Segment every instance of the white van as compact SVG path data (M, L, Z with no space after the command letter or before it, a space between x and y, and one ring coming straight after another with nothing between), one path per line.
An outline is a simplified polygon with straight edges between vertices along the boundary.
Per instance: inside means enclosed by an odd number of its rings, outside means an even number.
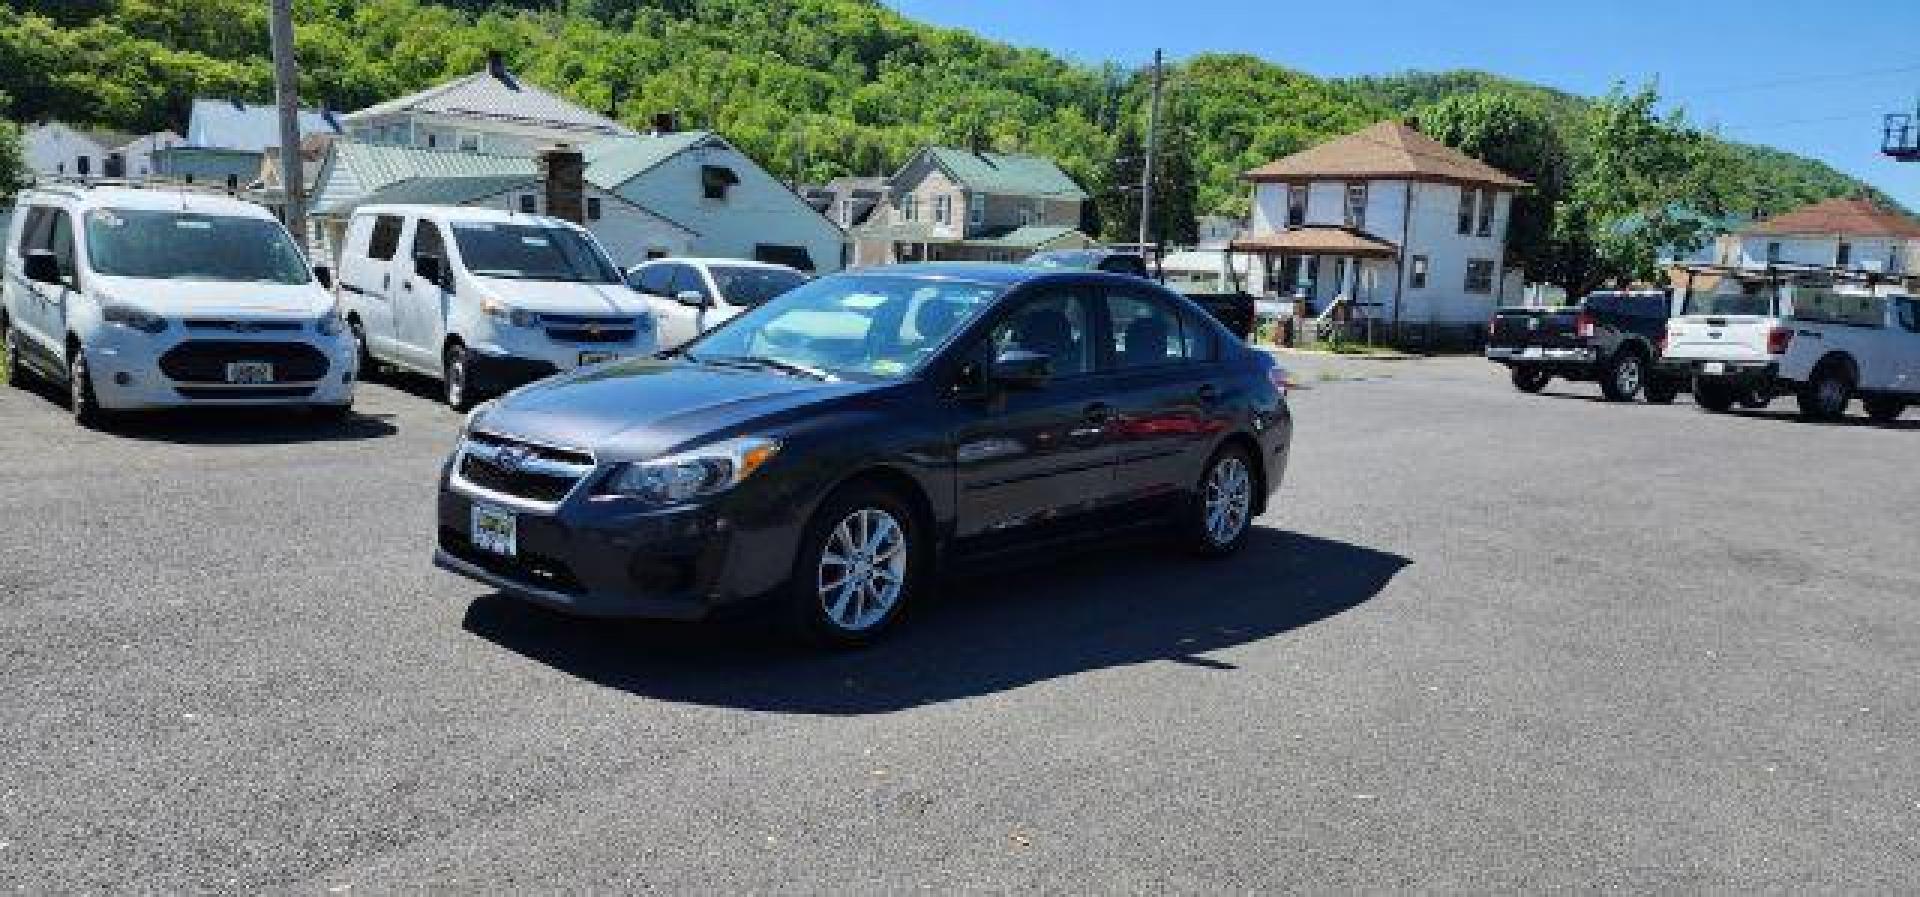
M809 281L808 275L784 265L734 259L678 258L647 261L628 270L628 284L648 299L658 323L661 348L674 348L748 310Z
M352 342L330 296L286 230L263 207L221 196L141 189L56 185L27 191L19 197L7 239L0 331L8 380L17 384L34 375L67 388L74 418L85 426L99 425L121 410L200 405L309 405L333 417L346 417L353 401L356 366Z
M351 217L339 263L337 287L350 329L361 348L363 364L384 363L442 379L447 404L462 411L483 398L563 370L629 356L649 355L657 350L655 322L645 300L632 291L598 242L583 228L560 219L489 209L416 205L363 206Z

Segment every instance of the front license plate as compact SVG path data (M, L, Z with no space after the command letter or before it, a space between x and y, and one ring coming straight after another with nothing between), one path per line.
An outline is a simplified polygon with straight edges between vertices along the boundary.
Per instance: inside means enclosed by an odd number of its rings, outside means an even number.
M230 384L262 384L274 382L274 368L271 363L259 362L232 362L227 364L225 369L226 381Z
M614 353L608 352L583 352L579 354L578 364L582 366L590 365L612 360L617 357Z
M471 542L477 550L511 557L517 553L517 518L511 511L478 503L471 506Z
M1702 365L1702 373L1708 375L1723 375L1726 371L1725 363L1719 362L1709 362Z
M1539 347L1527 347L1522 352L1522 358L1535 359L1543 357L1544 353L1543 349Z

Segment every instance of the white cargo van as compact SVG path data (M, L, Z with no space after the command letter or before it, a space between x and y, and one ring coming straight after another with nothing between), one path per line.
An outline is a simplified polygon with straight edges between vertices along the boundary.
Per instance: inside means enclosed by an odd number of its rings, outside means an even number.
M356 366L352 342L330 296L284 227L262 207L222 196L118 187L55 185L25 191L18 200L5 250L6 277L0 307L0 341L9 380L17 385L33 375L67 388L73 416L83 425L96 426L123 410L200 405L308 405L334 417L346 417L353 401Z
M632 290L599 243L583 228L560 219L480 208L407 205L362 206L351 218L339 261L338 288L343 307L366 364L383 363L442 379L447 404L463 411L478 400L560 371L623 357L652 354L657 348L655 321L646 301Z

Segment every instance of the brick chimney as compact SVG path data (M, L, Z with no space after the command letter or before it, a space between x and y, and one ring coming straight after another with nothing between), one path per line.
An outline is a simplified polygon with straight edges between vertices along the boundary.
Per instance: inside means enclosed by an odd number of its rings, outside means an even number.
M490 75L500 81L506 82L510 80L505 63L502 51L498 50L489 50L487 54L487 70Z
M578 224L585 224L585 208L584 157L579 149L564 143L543 148L537 153L538 167L545 194L545 208L548 215Z
M652 118L652 133L657 136L675 133L678 129L678 111L664 111L655 113Z

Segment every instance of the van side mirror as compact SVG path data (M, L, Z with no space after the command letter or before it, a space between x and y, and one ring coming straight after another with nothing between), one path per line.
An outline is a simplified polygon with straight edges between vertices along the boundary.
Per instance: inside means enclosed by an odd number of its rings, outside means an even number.
M684 290L676 294L675 298L681 305L693 308L705 308L712 304L704 294L696 290Z
M334 285L334 281L330 267L324 266L316 266L313 270L314 275L319 284L326 289L332 289Z
M1052 377L1052 364L1050 356L1023 349L1009 349L998 354L990 368L989 379L992 384L1006 389L1039 389Z
M24 275L30 282L58 285L63 283L62 273L57 259L50 250L35 250L27 253L24 259Z
M437 285L443 282L445 274L445 263L441 257L430 254L415 255L414 263L416 275L422 279Z

